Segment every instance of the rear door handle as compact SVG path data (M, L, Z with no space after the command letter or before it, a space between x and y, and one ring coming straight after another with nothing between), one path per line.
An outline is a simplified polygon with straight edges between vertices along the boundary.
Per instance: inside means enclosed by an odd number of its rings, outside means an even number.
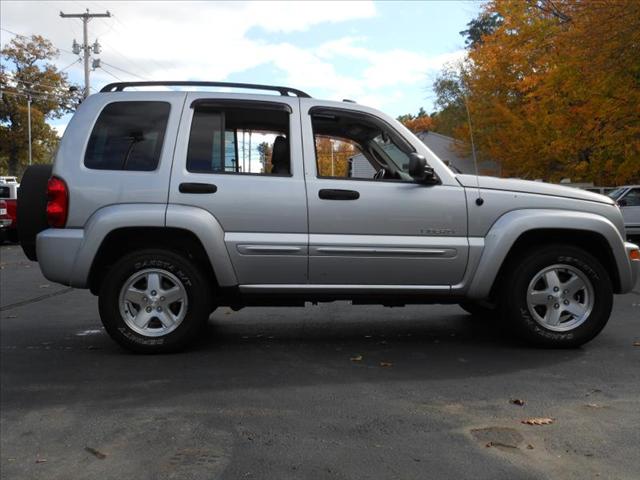
M360 196L359 192L353 190L333 189L320 189L319 192L319 198L327 200L357 200Z
M213 184L205 183L180 183L179 188L180 193L201 194L209 194L217 192L217 186Z

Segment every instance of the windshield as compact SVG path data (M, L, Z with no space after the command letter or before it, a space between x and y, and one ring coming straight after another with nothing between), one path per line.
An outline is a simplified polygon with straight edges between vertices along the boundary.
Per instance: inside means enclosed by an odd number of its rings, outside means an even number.
M623 194L626 189L627 188L621 187L623 188L619 188L615 189L606 195L613 199L616 200Z

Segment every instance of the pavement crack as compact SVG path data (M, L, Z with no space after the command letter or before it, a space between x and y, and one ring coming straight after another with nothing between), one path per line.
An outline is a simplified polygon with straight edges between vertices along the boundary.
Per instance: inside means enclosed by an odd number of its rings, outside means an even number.
M0 306L0 312L6 311L26 305L38 302L53 297L65 294L70 292L75 289L71 287L50 293L22 301L2 306Z

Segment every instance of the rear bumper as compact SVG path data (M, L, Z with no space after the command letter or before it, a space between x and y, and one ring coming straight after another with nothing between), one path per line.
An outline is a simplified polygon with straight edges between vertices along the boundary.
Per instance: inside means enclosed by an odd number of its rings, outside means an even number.
M79 264L77 260L84 241L84 229L47 229L37 234L36 245L37 257L41 271L48 280L58 283L79 288L86 288L89 270L86 265Z
M631 274L630 282L630 286L624 293L633 289L637 282L640 275L640 260L629 260L630 266L630 276ZM625 248L627 255L628 260L630 255L633 250L638 250L640 247L637 245L629 242L625 242Z

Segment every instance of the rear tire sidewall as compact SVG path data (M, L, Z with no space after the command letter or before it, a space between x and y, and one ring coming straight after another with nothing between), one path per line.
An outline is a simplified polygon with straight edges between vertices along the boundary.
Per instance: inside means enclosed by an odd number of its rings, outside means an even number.
M524 340L539 346L561 348L577 347L593 339L604 327L609 319L613 302L613 294L611 282L608 274L600 262L588 253L578 248L562 245L552 245L535 250L526 255L520 264L512 264L503 289L503 311L505 322ZM574 329L564 332L557 332L544 327L533 318L527 304L527 290L532 279L543 269L554 264L564 264L572 266L584 273L591 283L594 291L594 303L593 308L587 319Z
M165 353L181 350L193 341L206 322L211 311L210 302L211 294L208 283L198 268L190 261L178 254L163 250L146 250L129 254L117 262L108 272L101 286L99 296L99 309L102 322L109 335L122 346L129 350L139 353ZM183 285L187 293L188 303L186 315L178 327L166 335L155 337L145 336L133 330L127 325L120 312L120 291L127 280L135 273L150 268L164 270L176 276Z

